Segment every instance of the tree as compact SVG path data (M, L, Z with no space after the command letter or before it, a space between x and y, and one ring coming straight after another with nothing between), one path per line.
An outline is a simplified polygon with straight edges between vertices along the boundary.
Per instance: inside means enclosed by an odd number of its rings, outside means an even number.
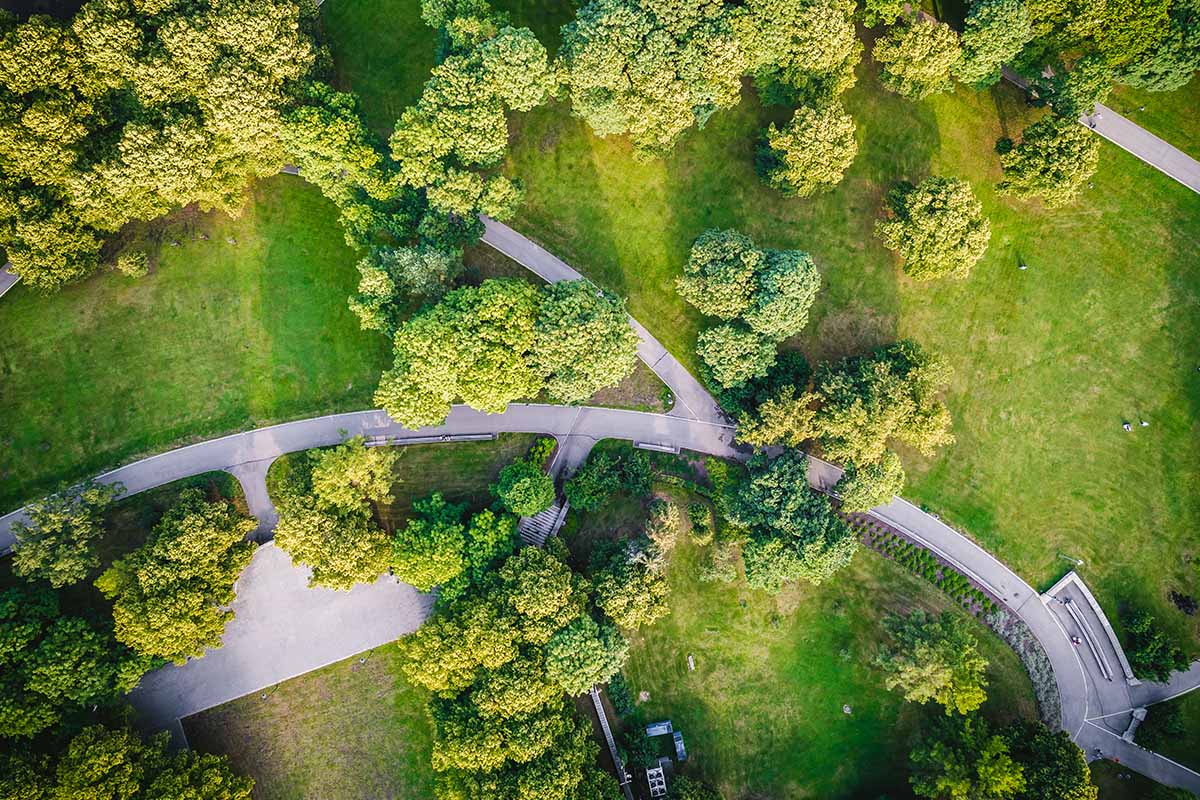
M961 619L946 612L937 617L919 610L906 617L891 615L885 619L885 626L893 640L891 645L876 661L886 674L885 684L889 690L899 689L908 702L926 703L932 700L942 705L947 716L953 713L968 714L978 709L986 699L986 670L988 662L978 651L978 642Z
M708 785L699 781L682 776L678 776L672 782L669 795L670 800L724 800L720 792Z
M1118 73L1118 80L1128 85L1152 91L1171 91L1187 84L1200 66L1200 4L1193 0L1177 0L1170 5L1168 25L1163 33L1162 39L1121 67Z
M973 716L941 721L933 733L915 746L910 755L910 782L916 795L937 800L1010 800L1025 788L1024 768L1010 757L1007 740L1001 735L992 733L982 718Z
M780 592L784 583L800 579L819 584L847 565L858 549L858 541L843 520L834 513L826 498L811 488L807 476L807 456L795 450L787 450L772 460L761 454L749 461L749 478L734 485L727 500L729 521L748 530L749 540L742 550L749 585L771 592Z
M587 693L593 685L605 683L623 667L628 654L628 642L613 625L599 626L589 615L583 615L555 634L546 645L546 677L571 697Z
M639 161L668 154L680 135L694 124L701 125L717 110L734 107L740 99L740 80L750 63L729 14L716 5L706 10L695 0L673 5L634 0L592 0L581 7L573 21L563 27L559 59L574 113L586 121L597 136L628 134Z
M376 248L371 255L359 261L360 280L357 293L349 298L350 309L357 315L364 330L377 330L390 336L394 335L399 324L403 294L436 298L444 293L463 269L460 255L426 246L396 248L386 247Z
M368 448L360 436L335 448L317 451L311 455L307 470L301 464L291 485L286 488L278 505L279 517L274 538L276 545L290 556L293 562L311 568L309 585L349 591L356 583L371 583L390 567L393 539L372 519L372 505L390 500L395 465L401 453L393 448Z
M1077 119L1082 115L1094 113L1095 105L1106 100L1112 87L1113 69L1103 58L1097 55L1088 55L1077 60L1068 71L1056 74L1047 82L1049 101L1057 114L1070 119Z
M755 333L777 341L799 334L807 324L809 311L820 287L820 275L811 257L806 253L799 251L766 250L764 268L756 274L757 288L745 317L746 322Z
M253 557L255 545L245 539L256 528L257 520L239 515L228 502L207 503L198 489L183 492L174 506L165 513L142 546L117 561L95 581L103 595L112 601L116 638L142 655L167 659L183 665L189 657L201 657L206 649L219 647L225 624L235 616L228 607L235 597L234 582Z
M709 229L700 235L693 244L683 274L676 282L676 288L681 297L697 308L701 313L727 320L737 319L749 310L755 289L755 276L763 266L765 255L750 238L734 230Z
M775 341L741 325L723 324L702 331L698 338L697 351L707 375L718 385L724 387L736 386L754 378L765 376L775 361L776 356Z
M798 393L795 386L783 386L776 395L767 399L752 413L743 413L739 418L737 433L738 440L758 447L779 444L790 447L797 447L805 441L814 437L816 412L813 404L817 396L809 392Z
M422 591L428 591L457 577L464 569L465 529L461 521L465 506L447 504L440 493L436 492L413 504L415 517L410 519L405 527L396 533L393 557L393 574L400 580Z
M937 396L952 375L946 361L909 341L902 341L867 356L854 357L820 368L815 380L815 392L821 403L816 419L816 427L825 455L838 461L865 464L881 461L891 439L901 442L931 456L936 448L952 442L949 412Z
M554 503L555 497L554 481L544 470L542 465L526 459L519 459L501 469L497 483L492 486L492 491L508 511L519 516L530 517L549 508Z
M1180 646L1163 631L1156 627L1154 617L1146 611L1128 613L1122 620L1130 645L1126 650L1130 664L1135 674L1140 678L1164 683L1170 680L1173 671L1186 671L1190 665L1190 659Z
M651 486L651 469L648 454L644 451L630 448L618 450L597 447L590 453L587 462L565 483L564 492L571 506L583 511L593 510L612 494L622 490L632 497L640 497L649 493Z
M992 85L1000 80L1002 66L1012 60L1034 36L1026 0L973 0L969 8L961 38L962 59L954 69L955 76L961 81L979 88Z
M61 614L56 594L45 587L17 585L0 593L0 737L30 737L58 722L63 714L90 705L112 703L135 685L149 665L113 640L111 627L80 617Z
M102 511L125 491L122 484L101 484L89 483L51 495L27 507L28 523L17 521L13 526L15 541L13 568L17 574L28 579L45 579L56 588L81 581L100 563L95 541L102 535Z
M593 583L596 606L623 629L634 630L653 623L669 613L668 599L669 585L663 570L663 555L649 540L632 541L610 553L594 572Z
M531 358L535 369L545 376L546 389L552 397L567 403L583 401L604 387L616 385L633 371L637 358L638 337L631 327L623 303L613 295L584 280L555 282L545 288L535 327L536 337Z
M569 624L583 613L586 602L586 588L584 582L561 560L547 551L536 548L524 548L506 561L498 573L504 593L505 601L519 620L521 634L526 642L535 645L545 645L556 632Z
M130 729L94 725L83 729L67 742L63 750L41 759L18 759L17 764L26 782L21 798L53 798L64 800L93 800L97 798L189 798L198 800L250 800L254 780L234 773L227 757L186 750L170 752L168 734L162 733L144 742Z
M1048 207L1054 208L1065 205L1074 199L1083 183L1095 172L1099 151L1098 138L1074 120L1048 115L1025 129L1020 144L1000 157L1005 177L996 185L999 192L1023 199L1041 196Z
M834 488L842 502L841 509L846 512L864 512L876 507L888 504L900 493L904 486L906 477L899 456L891 451L886 451L880 461L861 465L851 462L846 465L844 473Z
M348 440L334 448L318 452L311 473L312 492L322 503L346 511L369 511L371 504L390 501L395 467L402 454L399 449L386 447L366 447L364 438L360 436Z
M764 102L788 105L805 105L818 108L830 105L855 82L854 69L861 58L862 48L854 26L854 3L850 0L815 0L799 3L782 0L747 0L742 6L742 13L733 20L742 36L742 47L749 57L749 69L753 74Z
M807 197L838 185L858 152L853 119L838 102L818 109L807 107L798 108L787 125L778 130L772 122L765 134L765 141L760 146L757 165L760 176L771 186L788 195Z
M646 535L655 546L661 554L668 554L673 550L682 526L682 520L679 506L669 500L656 499L650 503L648 519L646 523Z
M1017 722L1004 732L1011 755L1022 767L1025 780L1025 788L1014 796L1016 800L1097 800L1098 789L1091 781L1091 775L1085 755L1064 730L1052 731L1043 725L1027 722Z
M889 194L890 217L876 222L876 234L891 249L898 251L904 259L905 273L917 280L928 280L948 276L964 279L986 250L990 237L990 222L982 215L982 207L967 182L958 178L928 177L918 185L902 184Z
M877 40L872 53L873 58L881 64L880 81L885 88L913 100L920 100L930 95L951 89L951 73L962 59L957 35L948 25L923 18L918 18L893 27L882 37Z

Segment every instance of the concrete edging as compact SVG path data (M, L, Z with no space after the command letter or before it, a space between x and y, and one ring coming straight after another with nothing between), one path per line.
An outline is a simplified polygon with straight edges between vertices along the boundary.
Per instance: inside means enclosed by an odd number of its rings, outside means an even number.
M1056 594L1062 588L1069 585L1075 586L1086 598L1093 611L1099 619L1111 644L1117 655L1128 686L1141 686L1141 681L1136 678L1119 640L1108 619L1089 589L1075 571L1071 570L1045 592L1041 596L1043 604L1047 604Z

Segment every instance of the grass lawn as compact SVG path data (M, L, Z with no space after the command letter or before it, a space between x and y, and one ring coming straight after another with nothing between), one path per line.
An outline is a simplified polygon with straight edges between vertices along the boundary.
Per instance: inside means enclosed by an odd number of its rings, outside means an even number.
M425 800L433 797L431 768L432 730L425 709L427 696L423 689L408 685L399 674L397 649L391 645L374 650L362 665L357 656L289 680L269 690L265 700L255 693L183 720L191 748L199 751L229 755L235 770L255 778L254 797L260 800L285 800L305 798L395 798L399 800Z
M1193 532L1200 523L1200 441L1195 420L1200 409L1200 378L1195 343L1200 336L1200 198L1112 145L1103 144L1100 170L1075 206L1057 210L999 197L992 187L1001 174L992 145L1002 135L1017 136L1034 114L1011 86L978 93L961 88L916 104L882 90L867 62L845 102L859 125L860 155L843 183L832 193L813 199L787 199L763 185L752 171L755 137L768 122L787 119L788 108L763 108L748 87L738 108L716 114L703 131L690 131L667 160L639 165L622 138L598 139L560 103L515 118L507 170L525 180L528 195L514 225L599 282L628 298L630 309L680 358L694 367L694 340L702 321L672 289L693 239L707 227L737 227L764 246L808 249L823 271L824 285L806 333L794 343L813 359L836 358L908 336L947 354L957 373L948 395L958 442L931 460L908 455L909 495L968 532L1040 588L1048 585L1067 568L1059 552L1087 560L1082 572L1111 614L1123 600L1147 604L1174 630L1196 637L1196 625L1169 606L1167 591L1200 592ZM872 232L887 189L901 179L916 180L933 173L970 179L992 224L991 248L968 280L918 284L906 279ZM570 3L500 5L544 34L571 16ZM1166 124L1193 129L1186 113L1194 87L1156 98ZM362 91L368 109L377 103L371 92L386 66L342 70L346 84ZM1151 426L1125 435L1121 421L1149 419ZM387 21L396 31L416 22L395 16Z
M467 503L470 512L481 510L493 501L488 487L496 480L501 469L516 459L525 455L538 436L531 434L500 434L496 440L488 441L411 445L400 447L401 455L395 469L395 482L392 492L393 500L377 509L380 520L389 531L401 526L411 514L413 502L427 496L434 491L440 491L449 503ZM300 454L291 454L277 459L272 465L267 478L268 489L276 497Z
M1200 691L1194 691L1186 695L1152 706L1148 710L1148 718L1143 724L1136 737L1137 742L1178 762L1194 770L1200 770ZM1162 731L1157 737L1153 736L1157 724L1168 712L1176 712L1184 730L1183 734L1173 734Z
M952 608L938 589L866 550L837 581L822 587L793 587L777 598L744 587L700 582L697 578L704 551L683 535L673 554L668 576L672 587L670 615L634 637L630 660L624 671L633 694L650 693L640 709L647 720L669 718L684 735L689 757L687 770L719 785L726 797L822 798L908 796L906 757L922 719L939 711L904 703L899 695L883 690L880 674L868 665L879 651L882 615L919 607L934 611ZM996 723L1037 717L1030 683L1014 653L980 624L976 634L989 661L989 699L984 711ZM588 538L601 530L637 527L642 514L639 503L620 499L580 521L577 536ZM696 659L695 673L686 668L689 653ZM843 703L853 708L849 717L842 712Z
M165 230L158 269L142 280L104 273L54 295L40 296L18 285L3 298L0 334L0 511L7 512L64 480L81 478L136 456L190 440L299 417L368 407L378 375L389 359L386 338L362 330L345 302L357 283L355 256L344 244L334 208L316 190L291 176L281 176L257 183L241 218L189 215Z

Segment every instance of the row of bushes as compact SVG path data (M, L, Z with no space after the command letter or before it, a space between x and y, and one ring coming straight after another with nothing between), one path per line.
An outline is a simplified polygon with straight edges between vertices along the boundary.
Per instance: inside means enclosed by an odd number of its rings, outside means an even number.
M965 577L941 561L932 553L878 524L851 517L850 523L862 538L864 544L928 580L954 599L963 607L978 617L996 612L996 604L982 591L977 588Z

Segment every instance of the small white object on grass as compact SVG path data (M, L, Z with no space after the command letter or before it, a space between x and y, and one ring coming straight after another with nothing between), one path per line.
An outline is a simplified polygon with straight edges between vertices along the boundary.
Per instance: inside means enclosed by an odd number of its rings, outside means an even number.
M852 714L852 707L848 704L844 704L842 708L843 713L847 715Z
M695 663L693 655L689 653L687 659L688 667L689 671L695 671Z

